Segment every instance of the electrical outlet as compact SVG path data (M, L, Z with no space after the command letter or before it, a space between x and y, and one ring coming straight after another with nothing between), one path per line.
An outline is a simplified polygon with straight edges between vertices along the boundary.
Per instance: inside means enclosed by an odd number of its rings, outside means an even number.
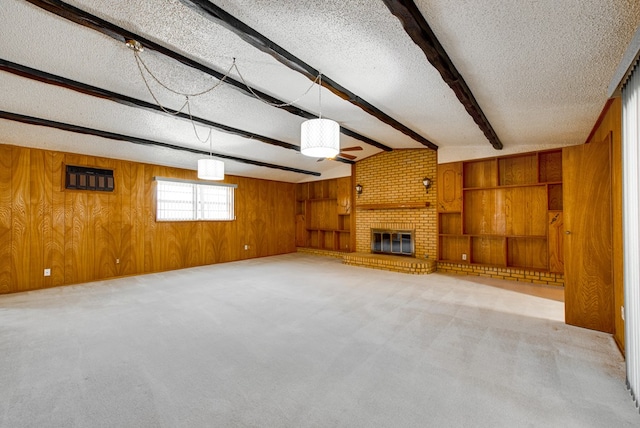
M119 264L120 263L120 259L118 257L116 260L116 264Z
M462 260L465 261L467 260L467 255L468 254L464 253L462 255Z
M624 314L624 306L622 306L620 307L621 313L621 318L624 322L625 317Z
M51 269L49 268L45 268L44 271L44 275L45 277L49 277L51 274Z
M244 244L246 245L244 245L244 250L248 250L249 249L249 245Z

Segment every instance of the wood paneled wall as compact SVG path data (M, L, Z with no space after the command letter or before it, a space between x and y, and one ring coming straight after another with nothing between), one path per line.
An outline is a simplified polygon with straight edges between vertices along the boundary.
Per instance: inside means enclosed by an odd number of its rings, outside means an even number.
M614 315L615 327L614 338L624 354L624 320L622 319L621 308L624 304L623 265L623 241L622 218L622 105L621 98L617 97L607 104L599 122L593 132L588 142L599 142L609 138L611 145L612 224L613 270L614 304Z
M219 222L155 222L154 176L196 179L195 171L102 158L4 145L0 145L0 293L8 293L90 281L119 276L155 272L292 252L296 251L295 240L295 184L229 176L224 181L237 184L235 195L236 221ZM114 169L116 190L112 193L64 190L64 164ZM44 277L44 268L51 268L51 276Z

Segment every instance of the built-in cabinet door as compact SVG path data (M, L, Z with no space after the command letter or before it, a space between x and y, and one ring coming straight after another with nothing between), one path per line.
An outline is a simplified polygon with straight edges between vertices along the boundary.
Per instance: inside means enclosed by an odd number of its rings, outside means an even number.
M462 205L462 162L451 163L438 165L437 188L438 206L437 208L439 212L457 212L461 211Z
M606 140L599 143L592 143L563 149L563 197L565 237L564 241L565 299L565 320L567 324L610 333L614 330L612 264L610 153L609 142Z
M548 212L548 245L549 267L549 271L553 273L564 273L564 232L563 212Z

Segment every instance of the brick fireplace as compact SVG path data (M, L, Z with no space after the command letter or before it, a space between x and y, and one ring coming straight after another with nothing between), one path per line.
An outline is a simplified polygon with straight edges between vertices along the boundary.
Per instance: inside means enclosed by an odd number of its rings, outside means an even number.
M363 186L363 192L356 199L356 251L362 253L370 253L372 241L371 229L414 231L415 258L437 260L436 197L435 182L437 170L437 152L426 149L395 150L391 152L384 152L358 162L355 166L355 182ZM422 183L424 176L433 179L433 184L427 195ZM431 206L425 207L426 202Z

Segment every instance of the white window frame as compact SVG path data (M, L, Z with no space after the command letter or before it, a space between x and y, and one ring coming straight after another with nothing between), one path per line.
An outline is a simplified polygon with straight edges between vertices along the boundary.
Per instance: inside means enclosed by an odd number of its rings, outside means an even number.
M232 221L236 219L234 201L236 184L216 183L161 177L154 177L155 185L156 222L193 221Z

